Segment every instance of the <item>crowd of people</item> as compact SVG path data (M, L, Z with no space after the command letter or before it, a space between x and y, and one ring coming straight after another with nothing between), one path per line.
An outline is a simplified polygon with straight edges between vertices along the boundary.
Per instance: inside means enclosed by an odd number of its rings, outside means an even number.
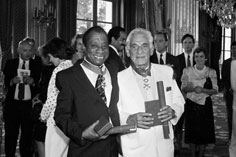
M35 39L25 38L19 42L17 50L19 57L7 60L3 70L4 88L6 92L1 92L1 101L4 101L5 151L6 157L15 157L17 140L20 133L20 140L19 144L21 157L30 157L34 156L43 157L116 157L120 156L127 157L177 157L181 156L182 141L189 145L192 157L203 157L207 144L215 143L215 133L213 107L211 96L218 93L217 72L208 65L208 52L202 47L195 48L195 40L193 35L185 34L181 39L183 50L178 56L171 55L168 49L168 34L164 30L153 33L143 28L135 28L128 35L123 27L115 26L107 33L101 26L93 26L81 34L76 34L69 43L59 37L55 37L37 49ZM224 88L224 97L226 101L229 127L229 141L232 137L230 148L231 157L235 155L235 139L234 131L236 122L231 119L235 110L235 82L231 75L236 54L236 41L231 44L232 59L224 61L222 68L222 77ZM110 123L113 128L121 126L135 126L135 130L108 134L99 132L97 128L105 123ZM147 109L151 107L151 113ZM182 133L185 128L185 134Z

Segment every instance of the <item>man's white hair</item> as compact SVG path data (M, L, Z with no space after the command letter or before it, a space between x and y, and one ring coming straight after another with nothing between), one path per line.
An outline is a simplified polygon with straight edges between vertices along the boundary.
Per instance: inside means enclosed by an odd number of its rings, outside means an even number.
M153 41L153 37L150 31L147 30L142 28L136 28L132 30L129 34L126 40L126 51L129 51L130 49L130 45L131 39L132 39L134 35L138 34L142 34L146 36L148 38L149 42L150 49L153 50L154 48Z

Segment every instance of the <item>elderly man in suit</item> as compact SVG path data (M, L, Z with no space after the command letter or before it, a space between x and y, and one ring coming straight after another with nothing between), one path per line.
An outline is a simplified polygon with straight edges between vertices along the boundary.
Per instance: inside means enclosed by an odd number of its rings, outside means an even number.
M127 43L126 48L127 54L131 59L131 66L128 68L118 73L119 97L118 108L120 116L120 121L122 125L129 124L137 124L137 132L123 135L121 137L121 144L124 157L142 157L146 156L151 157L174 157L174 146L173 142L174 136L172 128L172 124L175 125L183 112L185 102L176 82L173 78L173 69L169 66L150 63L150 57L153 52L153 38L150 32L141 28L136 28L130 32L127 38ZM164 93L166 97L166 106L160 108L160 111L153 115L145 111L145 103L155 100L159 100L156 81L163 81L164 87ZM158 116L162 123L167 123L167 127L170 131L168 140L164 138L162 125L153 125L154 116ZM154 103L154 107L159 104Z
M108 60L107 58L106 63L111 62L115 62L119 68L119 71L124 70L126 66L125 63L124 53L125 41L127 36L124 28L123 28L119 26L115 26L110 29L108 33L109 49L110 54L109 55Z
M37 86L40 76L41 70L41 64L37 64L35 60L31 59L34 49L34 43L27 39L26 39L19 42L17 50L19 54L18 58L7 60L4 70L5 80L5 87L7 88L6 103L4 108L5 130L5 149L6 157L15 157L16 146L19 133L19 129L21 129L20 144L20 153L22 157L31 157L32 155L31 144L32 146L32 121L31 116L32 104L31 99L36 95L38 91Z
M153 54L150 58L150 60L152 63L163 64L171 66L174 69L176 80L180 80L180 66L178 58L175 56L174 56L167 52L168 38L167 33L163 31L159 32L156 32L154 35L154 46L155 50ZM180 88L180 83L179 86Z
M231 57L223 61L221 73L223 86L223 90L224 98L226 102L227 114L228 123L229 135L229 140L231 139L232 127L232 113L233 95L233 91L231 85L230 77L231 65L232 60L235 60L236 58L236 41L233 41L231 45Z
M100 136L94 129L99 122L100 117L104 117L105 119L110 120L114 127L119 125L119 116L117 107L118 97L118 92L117 75L118 67L113 65L103 64L108 57L109 53L108 40L106 32L100 26L94 26L86 31L83 37L83 41L86 50L84 59L82 63L78 62L72 67L58 73L56 79L56 85L60 92L57 98L57 105L54 118L57 126L64 132L66 136L70 138L68 153L68 157L118 157L118 146L116 140L116 135Z

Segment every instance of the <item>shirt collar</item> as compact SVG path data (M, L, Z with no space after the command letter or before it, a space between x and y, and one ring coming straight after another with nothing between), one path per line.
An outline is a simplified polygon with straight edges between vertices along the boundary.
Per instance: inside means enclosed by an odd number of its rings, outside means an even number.
M118 56L119 56L119 52L117 50L114 46L110 44L109 47L110 47L115 51Z

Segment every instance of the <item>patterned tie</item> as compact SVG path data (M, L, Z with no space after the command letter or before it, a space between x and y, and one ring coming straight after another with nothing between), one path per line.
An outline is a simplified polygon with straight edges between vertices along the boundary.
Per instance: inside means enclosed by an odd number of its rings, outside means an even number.
M191 65L190 59L190 55L188 55L187 60L187 67L190 67Z
M107 99L106 99L104 87L105 87L105 81L104 83L105 79L103 75L98 75L97 81L96 82L95 89L96 89L98 93L101 97L105 103L106 104L107 103Z
M19 86L18 98L19 100L23 100L24 98L25 84L24 83L20 83ZM25 69L25 61L23 61L22 69ZM23 78L22 77L22 79L23 79Z
M164 62L162 56L164 55L160 54L160 64L164 65Z

